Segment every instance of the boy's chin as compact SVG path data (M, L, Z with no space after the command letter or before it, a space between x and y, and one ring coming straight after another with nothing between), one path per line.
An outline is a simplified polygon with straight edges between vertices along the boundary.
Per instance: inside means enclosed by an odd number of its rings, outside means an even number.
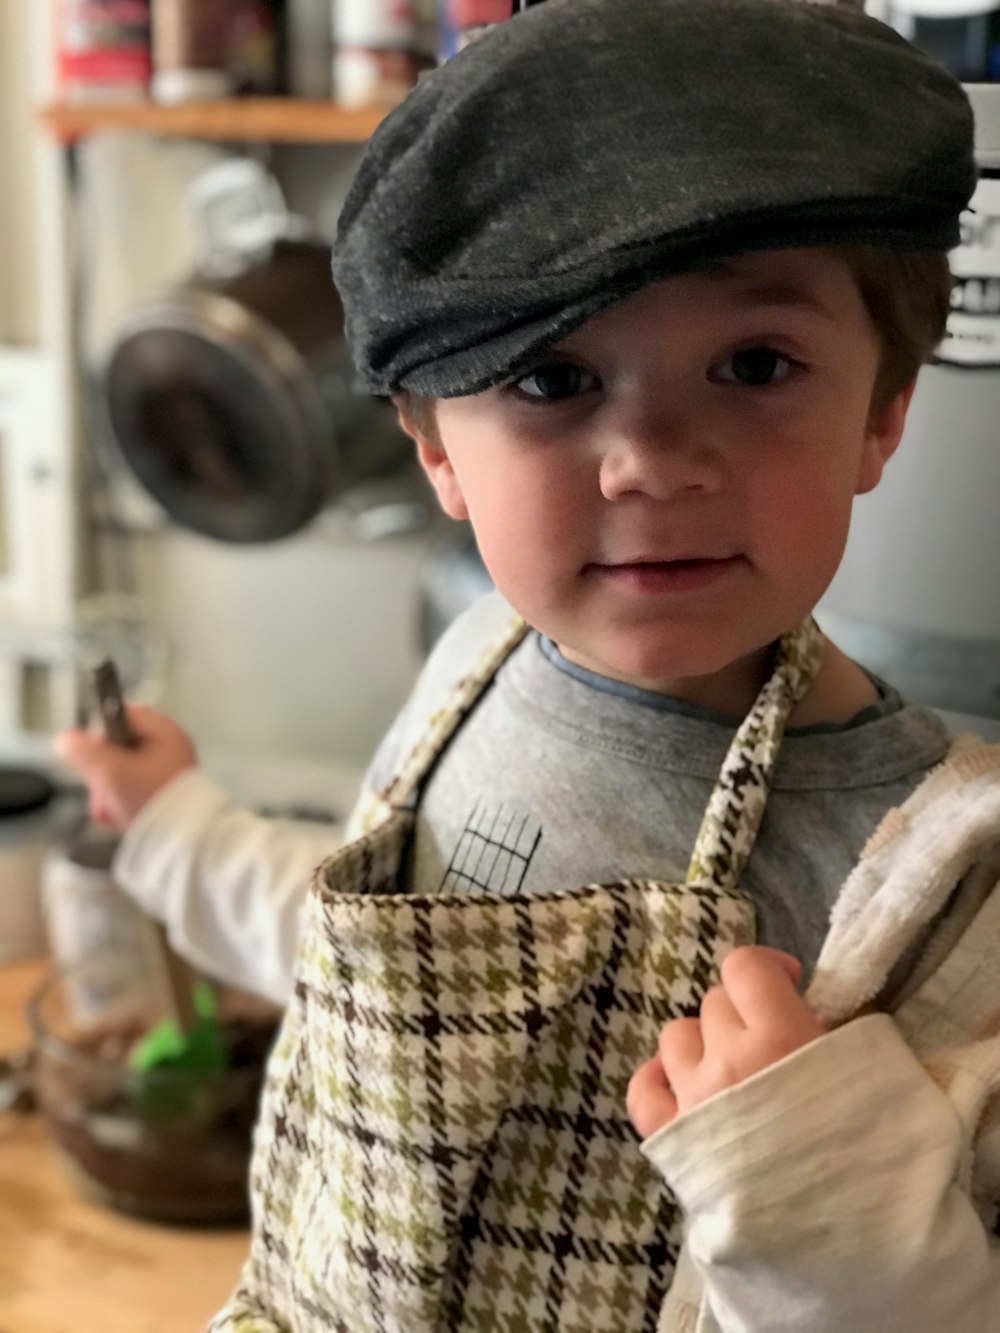
M670 695L686 692L685 688L737 671L746 658L753 655L754 649L734 643L732 636L721 635L717 638L690 631L681 636L663 640L640 633L626 638L594 645L591 652L578 650L571 645L560 644L560 650L567 659L606 677L652 692Z
M570 661L622 684L698 704L736 718L749 710L768 676L772 644L782 631L772 636L762 631L756 635L729 624L718 627L690 625L672 633L649 633L649 627L625 629L591 645L591 653L560 642L560 652Z

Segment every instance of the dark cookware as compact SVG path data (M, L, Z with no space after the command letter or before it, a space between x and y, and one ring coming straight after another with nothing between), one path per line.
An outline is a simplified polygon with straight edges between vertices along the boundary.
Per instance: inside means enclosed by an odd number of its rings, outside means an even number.
M343 333L343 311L331 279L329 244L288 232L287 215L279 212L273 225L255 231L255 243L242 254L231 246L222 265L207 261L185 284L137 309L119 333L107 364L104 385L111 427L123 457L139 481L178 523L226 542L261 542L284 537L300 529L326 504L356 484L392 470L411 454L390 408L358 390Z

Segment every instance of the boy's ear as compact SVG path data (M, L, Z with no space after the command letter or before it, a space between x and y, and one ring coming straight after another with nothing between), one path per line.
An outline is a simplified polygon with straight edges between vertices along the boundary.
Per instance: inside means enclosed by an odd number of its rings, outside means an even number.
M433 487L443 510L449 517L459 520L468 519L469 513L456 475L437 432L436 422L417 422L401 402L395 405L401 429L415 442L418 459Z
M902 436L908 410L916 384L915 379L885 405L870 414L867 424L861 465L855 493L859 495L870 492L879 484L885 466L896 450Z

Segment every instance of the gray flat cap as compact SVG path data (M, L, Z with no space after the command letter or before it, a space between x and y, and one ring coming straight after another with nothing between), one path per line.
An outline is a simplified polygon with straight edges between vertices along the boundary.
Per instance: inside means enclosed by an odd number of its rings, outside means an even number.
M908 248L950 249L959 241L958 220L974 189L973 122L965 92L951 75L883 24L860 13L798 0L547 0L499 27L427 77L374 134L342 211L334 253L334 276L345 306L349 342L370 392L384 394L403 389L438 397L474 393L528 369L540 353L594 314L651 282L722 256L781 246L860 242Z

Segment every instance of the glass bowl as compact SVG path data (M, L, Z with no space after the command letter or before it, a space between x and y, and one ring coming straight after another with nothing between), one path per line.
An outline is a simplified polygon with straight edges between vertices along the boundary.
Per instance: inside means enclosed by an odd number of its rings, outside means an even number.
M181 1224L238 1224L248 1220L249 1159L267 1055L277 1028L278 1011L240 992L219 993L219 1020L231 1065L223 1071L207 1072L168 1067L137 1071L128 1063L131 1046L163 1016L150 1010L150 989L138 990L116 958L98 958L52 974L31 997L27 1012L35 1043L34 1092L71 1178L89 1199L150 1220Z

